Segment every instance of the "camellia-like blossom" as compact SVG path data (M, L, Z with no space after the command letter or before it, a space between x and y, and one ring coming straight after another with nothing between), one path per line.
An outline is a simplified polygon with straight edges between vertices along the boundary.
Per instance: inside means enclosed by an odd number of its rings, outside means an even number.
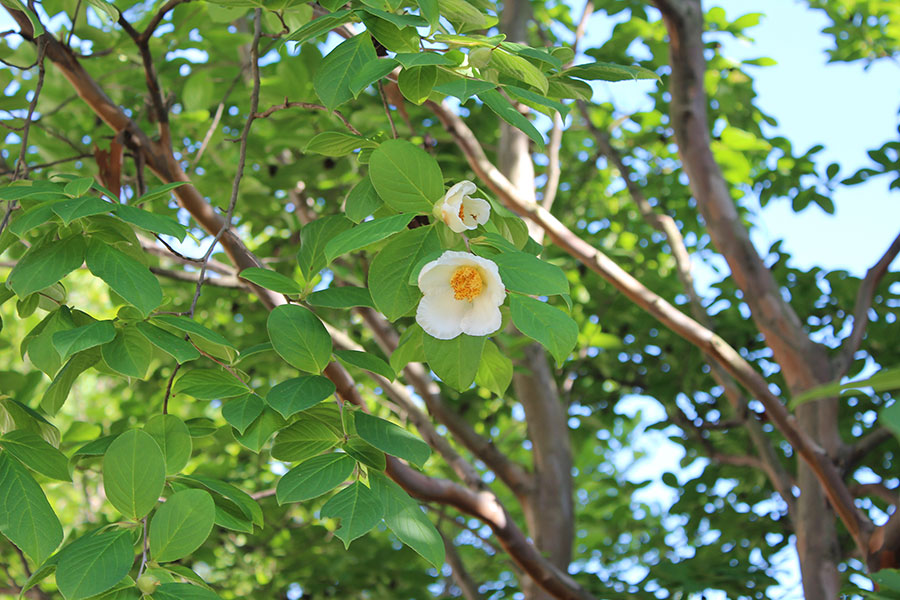
M464 180L451 187L436 205L435 211L449 228L456 233L461 233L467 230L473 230L479 225L487 222L490 215L490 204L484 199L470 197L478 189L472 181Z
M426 333L438 339L452 339L463 333L474 336L485 336L497 331L501 324L501 313L499 308L507 295L496 264L489 260L465 252L445 251L439 258L426 264L418 275L418 286L424 295L418 306L416 320Z

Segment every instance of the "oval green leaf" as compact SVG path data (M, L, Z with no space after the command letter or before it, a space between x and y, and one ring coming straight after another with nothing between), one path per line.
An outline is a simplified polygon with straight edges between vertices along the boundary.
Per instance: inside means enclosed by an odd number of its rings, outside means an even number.
M159 446L149 434L141 430L133 429L123 433L112 442L105 454L103 464L103 482L106 495L111 504L125 516L134 520L142 518L155 506L165 484L166 465L164 456Z

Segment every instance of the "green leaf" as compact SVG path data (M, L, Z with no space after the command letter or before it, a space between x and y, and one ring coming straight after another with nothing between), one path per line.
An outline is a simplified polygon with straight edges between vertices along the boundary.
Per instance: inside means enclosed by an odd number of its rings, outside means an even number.
M335 386L330 380L321 376L304 376L283 381L272 388L266 396L266 403L280 413L283 417L288 418L321 402L335 393Z
M384 202L394 210L430 214L436 201L440 199L444 193L442 173L437 161L416 145L404 140L388 140L380 145L372 154L369 164L369 175L376 190Z
M454 389L461 391L468 389L475 379L484 347L485 337L462 334L450 340L441 340L428 335L423 335L423 344L425 356L431 369L440 377L442 381Z
M221 600L219 596L210 590L200 586L187 583L163 583L150 596L151 600Z
M375 308L369 289L351 286L340 286L336 287L330 287L320 291L314 292L307 297L307 302L313 306L329 308L350 308L360 306L370 307Z
M485 29L489 26L484 14L476 8L464 0L438 0L440 14L452 23L460 33L474 30Z
M52 219L54 214L51 206L61 200L57 198L35 206L13 217L8 227L9 231L19 237Z
M389 237L405 229L415 216L414 212L402 214L376 219L362 223L337 235L328 242L325 247L326 258L329 263L339 256L352 252Z
M299 420L277 434L272 449L272 457L280 460L292 462L299 461L305 461L332 448L340 442L341 438L340 434L334 427L315 418L302 414Z
M431 454L430 446L421 439L404 429L390 422L362 412L354 413L356 429L361 438L376 448L394 456L404 459L422 468Z
M441 249L439 237L433 225L405 231L390 240L372 262L369 273L369 282L372 299L375 305L390 321L394 321L413 310L422 294L417 287L410 285L408 281L412 269L422 258Z
M478 96L484 103L487 106L501 118L508 123L519 129L535 142L539 149L544 150L544 141L542 136L534 127L530 121L510 104L500 93L495 90L490 90L478 94Z
M135 327L127 327L118 331L114 339L100 347L101 355L105 363L113 370L127 377L144 378L153 356L152 346L143 335L141 335Z
M214 493L230 501L249 519L255 524L262 527L264 522L262 511L257 502L248 494L242 490L228 483L205 477L194 475L192 476L181 476L178 481L186 481L193 484L202 486Z
M73 384L80 374L97 363L100 359L100 353L95 351L83 351L73 356L56 374L51 384L45 392L40 405L41 409L48 414L55 415L65 402Z
M83 178L73 179L64 186L64 193L72 198L76 198L85 195L91 188L94 180L90 177L85 177Z
M178 491L167 499L155 513L150 523L149 533L150 545L150 556L158 562L170 562L189 555L202 545L212 531L215 515L215 506L212 498L207 491L196 489Z
M203 369L194 369L182 375L175 381L172 390L172 394L184 393L200 400L209 400L229 398L242 395L252 391L232 375L221 370Z
M400 72L398 79L398 85L400 90L404 97L414 104L421 105L424 101L428 99L437 78L437 69L433 66L424 66L420 67L406 68Z
M153 317L154 322L165 324L190 335L198 346L204 341L209 343L203 350L220 357L225 357L233 361L237 354L237 349L233 344L217 333L184 316L166 315L157 315Z
M600 80L612 82L645 79L654 79L659 80L659 76L654 72L648 69L638 66L628 66L602 62L595 62L572 67L561 72L560 75L573 77L588 80Z
M351 227L352 223L340 215L334 215L316 219L302 228L300 233L301 247L297 257L298 265L307 281L311 281L316 274L326 266L325 246L332 238Z
M445 561L445 548L440 534L415 501L408 496L398 485L380 473L369 473L369 481L372 490L379 499L384 509L384 522L402 542L410 547L436 568L440 569Z
M219 596L214 592L206 588L188 583L177 583L171 582L162 584L150 595L151 600L221 600Z
M314 457L304 462L287 472L279 481L276 487L276 497L279 504L304 501L317 497L333 489L346 480L353 471L357 462L345 453L332 453L326 455Z
M101 533L89 534L84 536L67 546L60 552L56 575L57 586L66 600L81 600L105 592L121 581L128 573L134 559L130 531L108 531Z
M426 19L432 28L436 28L439 23L440 14L437 0L417 0L421 15Z
M186 235L186 228L182 225L172 218L150 212L134 206L120 204L115 206L115 214L122 220L150 232L171 236L182 242Z
M254 393L250 393L227 401L222 408L222 416L228 423L242 434L244 434L246 430L265 408L265 403L261 397Z
M512 380L513 372L513 365L511 360L500 351L494 342L487 339L475 379L478 385L486 388L498 396L503 397Z
M103 0L87 0L90 5L101 15L105 16L107 20L107 24L115 23L119 17L119 13L116 7L112 4Z
M378 9L371 6L365 6L361 9L370 14L390 22L399 28L408 27L420 27L427 26L427 21L423 18L419 16L410 14L397 14Z
M356 460L361 463L369 467L378 471L384 471L386 467L386 459L384 453L362 439L358 437L353 437L340 447Z
M390 365L397 374L410 362L424 362L425 358L423 340L424 336L424 332L420 326L414 323L403 332L399 338L397 346L391 355L390 360Z
M566 47L551 48L534 48L518 43L504 41L500 43L500 47L509 52L522 56L534 59L552 66L560 70L565 63L551 52L563 48L572 51Z
M111 443L104 456L103 467L103 482L106 495L111 504L125 516L136 521L144 516L155 506L164 488L166 467L164 455L152 436L142 430L134 429L122 433Z
M357 72L352 78L350 82L350 89L355 99L361 91L371 85L377 82L393 71L398 64L398 62L392 58L378 58L375 60L366 62Z
M890 369L883 369L870 377L858 380L845 382L838 382L816 387L800 394L793 399L790 404L792 408L811 400L842 395L864 388L872 388L874 393L881 393L900 389L900 368L892 368Z
M88 216L110 212L115 209L115 205L94 196L87 196L54 203L51 210L60 217L65 225L69 225L74 220Z
M393 381L396 377L396 375L391 367L383 360L374 354L367 352L347 350L336 350L334 353L341 362L347 364L381 375L387 379Z
M61 452L38 435L30 431L24 430L14 430L0 436L0 447L31 469L53 479L64 481L72 481L68 469L68 460Z
M112 321L97 321L77 328L55 332L52 337L53 344L63 361L75 353L109 342L115 338L116 331Z
M161 198L170 199L172 190L189 183L187 182L176 182L166 184L150 189L142 196L130 202L134 205L145 204Z
M185 423L175 415L166 414L152 416L143 427L144 431L151 436L160 448L164 456L166 475L173 475L179 472L188 464L192 451L192 442L189 429Z
M347 217L355 223L359 223L368 216L372 214L382 206L383 202L375 190L368 175L366 175L359 182L349 193L345 202L345 212Z
M328 131L317 134L309 141L304 151L306 153L315 153L327 156L338 157L350 154L355 150L361 148L374 148L378 147L378 143L367 139L363 137L340 131Z
M250 425L243 433L233 430L236 440L241 444L252 451L258 453L274 433L285 426L286 422L278 413L268 408L264 408L263 412Z
M542 344L554 357L558 364L562 364L577 342L578 332L578 327L574 320L562 311L547 304L526 296L514 294L510 296L511 315L513 322L522 333Z
M309 310L297 305L280 305L270 312L267 322L267 327L271 341L276 352L289 364L302 371L320 374L330 361L332 346L331 338L321 321Z
M158 281L145 265L105 243L95 240L89 244L85 258L88 267L94 275L106 282L115 292L146 315L162 303L162 291Z
M345 548L349 548L351 542L365 534L381 521L384 509L379 499L370 489L360 482L356 481L336 494L326 502L321 509L321 515L326 518L335 518L341 520L341 527L335 531L335 535L344 542Z
M136 330L155 346L172 356L180 364L197 359L201 356L200 352L189 343L183 339L172 334L148 322L141 322L135 324Z
M479 95L483 93L496 88L496 84L490 82L473 79L467 79L463 78L440 84L434 87L434 91L453 96L464 102L473 95Z
M455 62L441 53L425 51L416 53L397 53L394 58L406 69L411 69L415 67L434 66L455 66Z
M363 14L362 19L370 35L388 50L395 52L413 52L418 49L420 37L414 27L399 27L388 21L372 15Z
M41 564L59 545L63 538L63 531L56 515L47 500L41 488L26 469L8 453L2 451L0 458L0 496L0 532L33 560L35 564Z
M546 262L524 252L505 252L490 258L497 264L504 286L510 290L532 295L548 296L569 293L569 284L564 272L557 266Z
M310 21L289 35L286 41L292 41L301 44L317 36L327 33L351 20L352 16L352 11L348 10L343 10L327 14Z
M260 286L260 287L284 294L301 294L304 290L302 285L292 279L272 270L255 267L249 267L240 272L239 277Z
M544 94L547 95L549 83L547 79L541 71L529 61L521 57L517 56L498 48L491 53L490 64L501 73L514 78L538 89Z
M45 244L32 246L19 260L8 276L6 283L16 294L20 299L41 290L55 283L72 271L80 267L84 261L85 251L85 242L81 234L77 234L58 241L51 241Z
M331 111L354 97L349 83L367 62L374 61L377 57L368 32L363 32L343 42L331 51L324 59L314 75L313 82L314 89L324 105Z
M565 118L570 110L569 106L557 101L548 99L547 97L522 88L517 86L509 85L505 85L504 88L512 97L550 116L555 112L559 113L561 117Z

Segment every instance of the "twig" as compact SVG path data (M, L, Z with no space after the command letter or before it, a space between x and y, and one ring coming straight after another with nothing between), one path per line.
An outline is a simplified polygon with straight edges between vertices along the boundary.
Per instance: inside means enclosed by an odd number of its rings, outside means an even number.
M266 118L278 111L296 107L313 110L330 111L327 107L319 104L304 102L289 102L286 97L284 103L272 106L264 112L255 114L255 118ZM363 136L348 120L341 112L336 110L332 113L337 116L354 135Z
M232 367L226 364L210 354L199 347L188 337L187 340L200 354L218 364L243 385L248 388L247 392L253 392L248 385Z
M29 133L34 112L44 83L45 69L44 63L45 45L43 38L39 38L38 42L38 56L37 60L39 72L38 79L31 103L30 103L22 135L22 142L19 156L12 179L14 181L21 179L27 178L29 170L26 160ZM20 167L22 170L21 177L19 174Z
M398 138L398 133L394 122L391 113L381 81L379 81L378 84L379 95L380 95L385 112L388 118L391 128L393 138L396 139Z
M160 8L140 35L139 38L145 42L152 36L161 21L169 11L173 9L177 6L192 1L190 0L169 0L165 5Z
M143 526L143 532L142 555L141 562L138 573L138 577L141 576L147 563L148 551L148 529L147 516L141 519Z
M75 29L75 27L82 1L83 0L78 0L72 17L71 24L71 28L68 34L66 42L67 47L71 48L71 42Z
M844 343L833 367L836 380L846 374L854 359L854 355L861 345L869 320L868 313L876 290L883 277L887 272L890 265L900 252L900 233L877 262L868 270L858 290L853 313L853 323L851 333Z
M168 408L168 404L175 376L181 367L181 363L177 363L173 370L172 374L170 376L168 381L163 403L162 410L162 414L167 414Z
M246 161L247 146L250 130L258 109L260 88L260 78L258 61L259 57L259 43L261 35L261 9L257 8L254 12L254 36L251 48L251 70L253 82L253 89L251 95L251 104L249 114L241 135L240 142L239 161L233 184L229 206L223 224L214 237L207 252L206 252L197 282L196 290L190 308L189 315L193 317L201 292L208 261L220 238L230 227L238 196L240 183L242 178Z

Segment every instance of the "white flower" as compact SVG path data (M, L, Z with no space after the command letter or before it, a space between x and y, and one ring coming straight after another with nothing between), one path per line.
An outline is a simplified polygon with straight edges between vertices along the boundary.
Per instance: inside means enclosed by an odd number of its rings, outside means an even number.
M507 295L496 264L489 260L464 252L446 251L437 259L426 264L418 275L418 285L424 296L418 305L416 320L426 333L438 339L452 339L463 333L474 336L485 336L497 331L501 324L501 314L499 308Z
M474 229L479 225L487 222L490 215L490 205L486 200L469 196L478 189L472 181L464 180L452 186L435 206L435 213L439 214L444 223L455 233L461 233L465 231Z

